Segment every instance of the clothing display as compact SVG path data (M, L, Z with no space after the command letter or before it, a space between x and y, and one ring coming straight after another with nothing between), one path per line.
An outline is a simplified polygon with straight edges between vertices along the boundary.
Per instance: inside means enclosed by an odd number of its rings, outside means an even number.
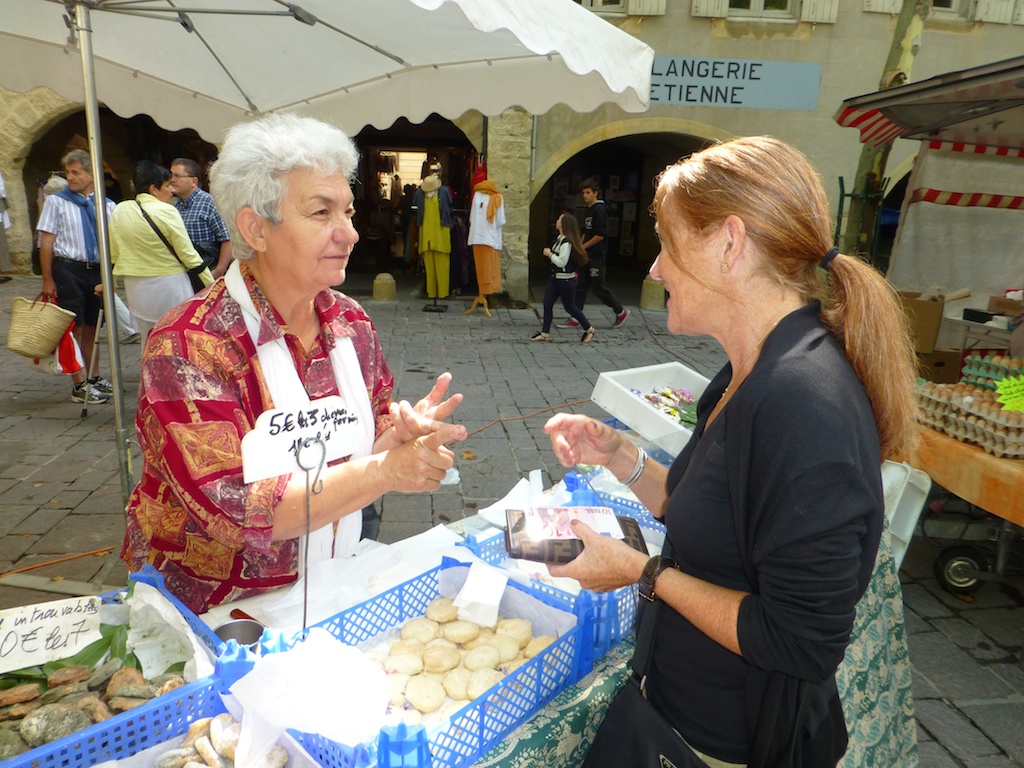
M429 176L423 180L415 199L418 209L419 237L419 251L426 273L426 289L428 298L446 298L449 294L451 235L450 231L452 202L451 193L436 176Z
M243 483L240 438L251 430L258 416L272 406L264 372L238 303L229 295L224 281L217 281L202 298L193 298L180 305L152 330L143 360L136 423L144 460L141 480L132 493L127 508L127 531L121 555L133 572L152 562L182 601L197 613L212 605L239 599L296 581L299 563L298 538L272 542L273 508L282 499L290 475ZM394 382L369 317L358 303L341 293L323 290L314 301L321 332L304 357L297 338L283 330L281 317L270 305L243 261L239 270L260 318L260 342L283 338L309 398L340 394L330 359L336 337L351 339L371 406L377 437L390 423L388 409ZM191 517L204 521L202 531L188 522ZM217 530L216 539L203 530Z
M474 262L479 289L478 293L482 296L498 293L502 290L501 271L499 253L502 247L502 228L506 222L503 198L493 181L483 180L474 185L474 193L470 208L468 243L473 247Z

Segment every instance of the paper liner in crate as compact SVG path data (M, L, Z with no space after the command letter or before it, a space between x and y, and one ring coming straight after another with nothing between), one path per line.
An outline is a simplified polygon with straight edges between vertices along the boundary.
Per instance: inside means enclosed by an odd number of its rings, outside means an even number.
M679 362L672 362L655 365L601 373L590 398L607 412L673 456L677 456L690 438L692 430L683 424L678 419L663 412L643 399L644 394L667 387L671 389L684 389L690 392L696 403L709 382L707 378Z

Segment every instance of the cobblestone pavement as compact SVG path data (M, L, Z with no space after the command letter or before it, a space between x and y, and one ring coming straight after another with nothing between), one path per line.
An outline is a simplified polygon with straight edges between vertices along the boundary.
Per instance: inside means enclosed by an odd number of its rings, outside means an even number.
M426 393L437 374L453 372L456 390L466 394L458 415L471 434L456 450L460 482L429 495L387 494L378 504L382 517L380 539L392 541L471 514L503 496L519 478L539 467L550 484L564 475L541 428L554 410L570 410L605 418L604 410L588 401L599 373L676 360L710 376L725 357L713 339L674 337L664 329L665 311L639 310L641 276L613 276L613 290L633 313L623 327L612 329L612 312L591 300L586 309L598 332L594 344L581 345L578 331L558 325L565 314L558 307L552 343L530 343L529 336L540 328L539 302L527 308L499 308L466 316L469 298L446 299L447 313L427 312L415 275L398 275L397 302L376 302L371 297L372 274L351 274L345 289L364 304L375 323L397 384L397 397L414 401ZM114 404L93 405L84 417L82 404L70 402L70 379L46 374L5 348L0 357L0 572L42 566L0 579L0 608L58 599L60 588L72 594L124 584L128 573L115 556L124 531L122 492L115 443ZM918 536L911 544L902 572L918 721L921 766L999 768L1024 765L1024 669L1020 662L1024 633L1024 578L1017 575L984 586L968 603L941 590L931 572L936 547ZM120 346L128 433L134 438L134 412L141 344ZM39 290L39 278L17 278L0 285L0 332L6 340L13 296L33 297ZM106 344L100 346L101 370L110 378ZM97 550L96 554L55 562L61 558ZM132 463L138 466L138 451L132 447Z

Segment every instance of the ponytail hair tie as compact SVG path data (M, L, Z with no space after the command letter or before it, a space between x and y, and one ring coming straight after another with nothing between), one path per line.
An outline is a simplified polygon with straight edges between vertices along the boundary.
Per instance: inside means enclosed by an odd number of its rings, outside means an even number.
M840 251L838 247L833 246L824 256L819 263L819 266L824 270L828 271L831 263L837 255L839 255Z

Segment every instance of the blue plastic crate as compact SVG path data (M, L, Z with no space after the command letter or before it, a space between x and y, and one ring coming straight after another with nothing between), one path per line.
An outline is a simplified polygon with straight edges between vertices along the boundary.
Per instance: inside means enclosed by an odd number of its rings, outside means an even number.
M104 761L127 757L186 733L189 727L195 720L220 714L225 710L216 686L210 677L186 685L151 701L73 734L4 761L4 768L85 768Z
M509 675L482 696L466 705L436 730L428 733L431 768L460 768L470 765L534 714L564 688L574 683L592 667L593 659L585 658L586 645L580 641L587 629L577 615L577 625L541 653ZM447 559L442 565L316 625L325 629L345 644L357 645L424 613L432 600L440 595L440 573L447 568L467 566ZM377 765L382 768L416 764L417 740L423 738L423 728L384 728L375 749ZM297 741L323 765L332 768L353 768L367 753L306 734L293 733ZM508 586L561 611L571 613L564 600L556 599L537 589L510 582ZM299 641L297 636L288 640L282 639L278 650L285 650Z

